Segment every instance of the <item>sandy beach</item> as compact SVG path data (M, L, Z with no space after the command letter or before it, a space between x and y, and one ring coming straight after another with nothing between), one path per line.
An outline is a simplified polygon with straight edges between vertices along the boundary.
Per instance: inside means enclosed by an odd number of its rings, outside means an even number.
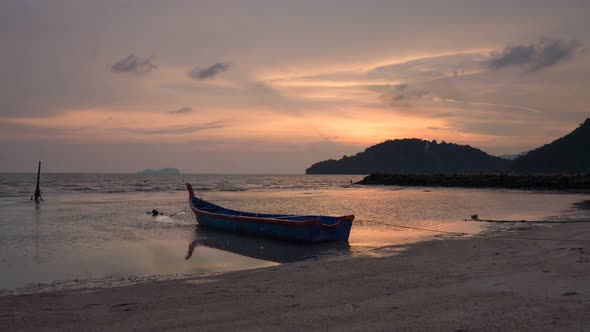
M0 34L3 46L0 71L0 332L25 331L224 331L590 331L590 67L589 0L538 1L440 0L295 1L263 0L79 1L0 0Z
M500 233L502 237L561 239L569 241L523 240L487 237L435 240L415 244L400 254L376 258L343 257L327 260L310 260L267 268L218 275L113 288L62 291L44 294L0 297L0 330L8 331L35 330L76 330L95 331L118 330L191 330L208 331L231 330L417 330L464 331L493 330L590 330L590 223L571 223ZM395 248L381 248L383 254Z

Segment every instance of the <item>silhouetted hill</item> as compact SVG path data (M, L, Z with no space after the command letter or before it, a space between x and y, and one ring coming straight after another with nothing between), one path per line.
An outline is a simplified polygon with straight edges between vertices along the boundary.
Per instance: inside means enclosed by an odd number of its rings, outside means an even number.
M401 139L399 140L389 140L370 147L354 156L345 156L339 160L328 160L316 163L306 170L306 174L358 174L381 173L456 173L491 172L509 170L510 161L489 155L481 150L465 145L460 145L444 142L440 143L418 139Z
M545 173L562 172L581 173L590 172L590 117L587 120L571 133L539 148L531 151L524 155L514 160L512 170L519 172L541 172Z

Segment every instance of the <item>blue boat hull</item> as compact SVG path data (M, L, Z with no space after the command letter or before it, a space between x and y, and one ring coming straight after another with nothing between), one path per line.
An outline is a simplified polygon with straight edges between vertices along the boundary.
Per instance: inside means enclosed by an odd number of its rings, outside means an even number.
M189 203L195 215L199 225L230 232L299 242L314 243L333 241L344 241L348 240L354 217L353 215L340 217L320 216L300 216L273 214L258 214L232 210L221 207L195 197L191 185L187 184L189 192Z
M208 216L198 215L196 217L199 225L236 233L247 234L258 236L303 242L308 242L347 241L349 237L350 230L352 226L352 220L345 221L338 226L340 227L326 229L320 225L299 226L295 225L273 224L254 222L250 222L236 221L225 218L212 217Z

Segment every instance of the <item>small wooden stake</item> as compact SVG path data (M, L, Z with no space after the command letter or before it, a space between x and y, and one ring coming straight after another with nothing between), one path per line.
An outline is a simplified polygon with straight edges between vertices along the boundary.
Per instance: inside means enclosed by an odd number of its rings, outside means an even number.
M43 198L41 197L40 184L40 177L41 161L39 161L38 168L37 178L36 185L36 189L34 195L35 202L40 203L38 202L43 201Z

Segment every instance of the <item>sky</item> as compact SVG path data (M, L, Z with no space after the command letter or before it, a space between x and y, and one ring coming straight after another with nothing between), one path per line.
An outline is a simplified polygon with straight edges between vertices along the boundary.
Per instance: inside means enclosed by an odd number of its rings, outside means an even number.
M42 160L46 172L134 172L147 168L175 167L186 173L302 173L314 162L354 154L386 139L417 138L467 144L494 155L521 153L547 143L572 131L590 115L589 0L498 0L416 1L283 0L190 1L54 0L48 1L2 0L0 10L0 172L35 172L37 160Z

